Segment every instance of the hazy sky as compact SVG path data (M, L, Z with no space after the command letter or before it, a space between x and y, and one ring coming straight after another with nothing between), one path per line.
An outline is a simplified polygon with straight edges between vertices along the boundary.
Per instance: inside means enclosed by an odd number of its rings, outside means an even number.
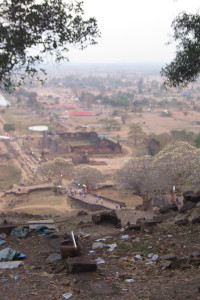
M84 0L84 7L86 16L93 16L97 19L102 36L98 41L98 45L92 46L83 51L71 50L69 57L71 62L109 62L113 63L126 62L168 62L174 57L175 49L175 45L165 46L170 38L172 20L182 11L191 12L196 12L200 7L200 0L194 0L122 0Z

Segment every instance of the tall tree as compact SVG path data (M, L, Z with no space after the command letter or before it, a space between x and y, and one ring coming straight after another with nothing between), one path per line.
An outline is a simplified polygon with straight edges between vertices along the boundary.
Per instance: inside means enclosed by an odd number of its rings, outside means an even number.
M62 184L62 179L71 179L72 177L73 165L70 163L66 162L66 160L65 159L61 157L57 157L51 162L49 162L45 163L38 167L36 173L41 176L47 177L53 177L54 181L58 184Z
M135 146L136 146L137 142L145 137L146 134L145 133L141 127L140 124L134 123L135 124L131 124L129 133L129 137L132 138L133 138Z
M82 168L80 167L75 170L74 174L77 181L82 184L85 184L88 189L88 190L92 190L96 184L101 183L104 181L104 178L101 172L95 168L89 167L84 167Z
M173 21L172 26L174 31L173 38L174 41L178 42L176 56L172 62L162 69L161 74L163 76L166 78L164 85L166 86L175 87L179 86L184 87L188 85L188 83L196 81L197 78L200 72L200 14L188 14L183 12Z
M35 0L0 0L0 87L10 90L17 81L19 86L24 81L27 75L31 77L35 76L41 80L40 71L45 72L43 68L37 69L38 64L43 62L46 54L54 56L55 60L59 61L63 59L68 59L66 55L70 45L77 45L81 50L91 44L96 44L96 38L100 36L97 26L96 18L91 18L84 20L83 2L73 0L68 3L64 0L41 0L40 2Z

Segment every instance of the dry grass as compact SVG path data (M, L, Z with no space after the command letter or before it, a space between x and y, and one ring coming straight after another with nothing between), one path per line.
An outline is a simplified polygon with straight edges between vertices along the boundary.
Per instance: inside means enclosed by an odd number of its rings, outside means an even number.
M9 162L5 165L0 165L0 189L7 188L13 184L17 184L20 182L21 178L21 171L11 162Z

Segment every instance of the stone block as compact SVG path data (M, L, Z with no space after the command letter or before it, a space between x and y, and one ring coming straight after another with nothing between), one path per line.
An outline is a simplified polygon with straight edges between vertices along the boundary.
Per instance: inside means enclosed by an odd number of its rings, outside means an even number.
M87 258L83 257L78 257L74 258L68 258L66 264L68 269L71 274L86 272L96 272L97 270L97 264L88 260Z
M111 211L104 211L97 214L92 215L92 219L93 223L98 224L104 223L104 222L113 224L116 227L121 227L121 221L117 216L116 212L113 210Z
M188 210L192 209L195 205L197 203L189 201L188 201L181 207L180 212L181 213L183 213Z
M17 225L13 223L6 223L8 224L4 224L0 225L0 234L4 233L8 235L9 235L14 228L16 228Z
M163 261L166 260L171 261L175 261L177 258L178 257L174 254L167 254L162 256L159 258Z
M186 216L182 215L178 215L175 219L174 222L175 224L180 225L187 225L189 222L188 218Z

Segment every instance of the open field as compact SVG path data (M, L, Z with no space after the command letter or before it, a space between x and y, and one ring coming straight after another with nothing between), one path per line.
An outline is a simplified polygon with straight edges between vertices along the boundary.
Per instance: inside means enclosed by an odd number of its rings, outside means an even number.
M13 162L9 162L3 165L0 165L0 188L2 191L5 187L5 189L12 185L14 183L19 183L21 179L21 171L16 166L11 163Z
M29 126L40 125L45 125L51 128L51 124L49 123L48 119L37 114L36 112L28 110L21 108L14 108L10 107L12 108L7 109L5 114L2 114L1 117L2 118L4 123L11 123L15 124L16 128L16 133L19 135L27 134L28 135L33 135L37 134L37 133L28 129Z

